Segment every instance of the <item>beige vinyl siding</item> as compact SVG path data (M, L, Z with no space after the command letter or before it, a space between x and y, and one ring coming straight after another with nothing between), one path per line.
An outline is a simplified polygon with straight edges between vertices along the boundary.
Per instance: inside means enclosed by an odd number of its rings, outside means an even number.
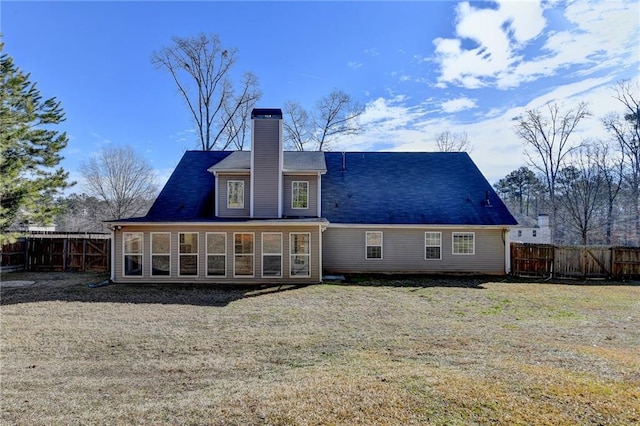
M217 186L218 192L217 196L218 206L218 217L235 217L248 218L250 213L250 178L249 174L243 175L239 175L219 174L217 178ZM233 208L231 209L227 208L228 182L231 181L244 181L244 208L240 209Z
M505 273L505 248L502 229L463 229L419 228L333 227L329 226L323 234L323 266L325 273L344 273L353 272L426 273L451 272L501 274ZM475 236L475 255L452 255L452 232L473 232ZM383 231L383 259L367 260L365 256L366 231ZM442 232L441 260L425 260L425 232Z
M252 166L253 200L253 218L279 218L279 207L282 182L282 166L281 125L281 120L261 119L255 119L253 125L253 144L251 153L253 162Z
M283 215L289 217L318 217L317 203L318 199L318 175L284 175L284 186ZM304 181L308 182L308 208L304 209L292 209L292 181Z
M256 225L244 226L197 225L189 226L185 225L149 226L123 226L122 230L115 232L115 282L125 283L158 282L187 283L191 282L210 283L245 283L249 284L272 283L316 283L321 282L320 269L320 233L319 226L315 224L308 226L260 226ZM305 232L311 234L311 276L307 278L291 277L289 273L290 251L290 233ZM255 276L251 278L233 278L234 242L234 232L254 233L254 268ZM123 232L143 232L143 277L123 277L123 251L122 236ZM282 233L282 278L262 277L262 232L275 232ZM150 232L171 232L171 276L151 276ZM207 277L206 232L221 232L226 233L226 277ZM198 276L178 276L179 248L179 236L180 232L197 232L199 236L198 245Z

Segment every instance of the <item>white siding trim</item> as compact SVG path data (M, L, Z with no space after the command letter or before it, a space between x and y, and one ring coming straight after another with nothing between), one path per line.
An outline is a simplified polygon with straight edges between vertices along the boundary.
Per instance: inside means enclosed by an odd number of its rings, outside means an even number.
M465 230L476 229L505 229L509 227L509 225L458 225L454 224L450 225L444 224L431 224L427 223L421 224L373 224L375 223L361 224L335 223L328 223L327 227L336 228L362 228L373 229L371 228L382 229L386 228L393 229L409 229L413 228L426 229L446 229L450 230L455 229Z
M116 245L115 244L115 232L113 227L111 230L111 243L110 241L111 249L110 262L111 270L110 277L111 281L115 281L115 249Z
M321 176L319 172L318 171L317 178L317 217L321 217L322 216L321 211L321 194L322 190L321 185Z

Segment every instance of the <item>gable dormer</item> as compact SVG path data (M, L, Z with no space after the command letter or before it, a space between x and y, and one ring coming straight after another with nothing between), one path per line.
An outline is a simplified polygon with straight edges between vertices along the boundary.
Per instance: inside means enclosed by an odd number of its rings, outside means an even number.
M324 152L284 152L282 134L282 113L280 109L254 109L251 114L252 122L252 151L235 151L208 169L215 177L215 216L223 218L242 218L269 219L321 217L321 175L327 173Z

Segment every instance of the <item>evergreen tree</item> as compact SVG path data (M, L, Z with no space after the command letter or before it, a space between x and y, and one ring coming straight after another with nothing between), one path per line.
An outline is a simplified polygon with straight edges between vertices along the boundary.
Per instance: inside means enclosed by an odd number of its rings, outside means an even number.
M59 211L60 205L54 201L60 190L68 187L67 179L68 175L59 165L62 158L59 152L66 147L68 141L66 133L53 130L53 126L65 120L60 102L53 98L44 100L35 84L30 82L30 75L24 73L15 66L12 58L2 52L4 44L0 43L0 244L12 238L7 232L15 222L32 223L44 225L52 223L54 217Z

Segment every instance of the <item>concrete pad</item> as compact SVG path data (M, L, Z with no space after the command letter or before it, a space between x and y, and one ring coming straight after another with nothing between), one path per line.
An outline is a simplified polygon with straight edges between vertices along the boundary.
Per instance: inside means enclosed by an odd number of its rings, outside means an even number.
M14 280L10 281L0 281L0 287L22 287L29 286L35 284L35 281L17 280Z

